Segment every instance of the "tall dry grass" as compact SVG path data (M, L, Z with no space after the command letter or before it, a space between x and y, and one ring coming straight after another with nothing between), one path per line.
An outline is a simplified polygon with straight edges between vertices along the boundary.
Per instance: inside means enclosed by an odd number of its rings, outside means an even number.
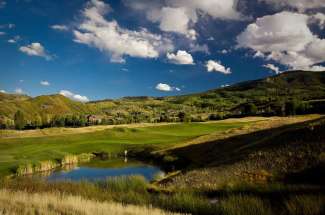
M108 214L121 215L160 215L173 214L158 209L140 206L126 205L110 202L101 202L93 200L88 200L81 197L54 193L37 193L31 194L26 192L18 191L15 192L7 190L0 190L0 215L34 215L38 214L55 215L65 214L68 215L72 214L81 215L104 215Z

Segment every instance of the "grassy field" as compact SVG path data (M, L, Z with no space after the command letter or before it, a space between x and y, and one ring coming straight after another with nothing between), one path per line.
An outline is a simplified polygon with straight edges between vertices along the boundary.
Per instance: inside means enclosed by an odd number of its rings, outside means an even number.
M80 212L78 205L70 204L70 200L100 208L120 207L119 203L127 204L126 213L130 205L139 205L145 213L151 211L146 207L151 206L178 213L235 215L262 214L282 214L295 215L302 214L319 215L325 213L324 178L321 171L324 171L325 157L325 119L318 115L307 115L309 116L231 119L217 122L201 123L174 124L155 126L112 127L92 132L80 131L61 131L55 135L54 131L49 130L50 135L39 134L32 137L26 131L26 137L22 139L23 131L18 136L4 137L0 139L0 171L4 176L20 164L26 162L35 162L51 159L58 159L68 154L78 154L97 151L107 151L115 154L127 149L150 149L149 153L175 156L190 165L184 166L180 174L148 184L143 177L123 177L95 183L81 182L61 182L53 183L26 178L10 179L0 178L0 207L14 214L25 208L33 210L25 213L36 214L45 210L49 214L63 210L67 214L91 214L102 213L94 210ZM37 204L37 197L48 199L52 208L47 208L41 203ZM23 199L18 203L19 195L30 199L34 202L27 207ZM147 152L137 153L138 158L145 157ZM135 207L131 214L135 213L139 208ZM159 214L165 212L153 209Z
M15 169L20 164L28 162L34 163L39 161L60 159L68 154L76 154L98 152L104 151L115 154L121 152L131 146L136 145L140 147L149 145L159 149L166 147L173 146L200 136L215 132L220 132L231 129L241 127L249 122L238 122L234 123L222 122L217 122L213 123L200 123L176 124L147 127L136 127L132 128L120 127L111 128L100 131L91 132L91 133L84 132L73 134L60 133L57 135L35 137L17 138L0 138L0 174L6 174Z
M280 118L281 117L263 118L256 117L240 119L234 119L205 123L167 124L163 124L159 126L147 124L132 125L129 127L123 126L97 127L93 127L70 129L64 129L58 130L57 128L35 131L36 132L26 131L18 132L4 131L5 135L0 138L0 175L12 174L19 165L29 163L34 163L47 160L60 160L65 156L71 154L77 155L84 153L100 152L104 151L115 155L122 152L125 149L140 149L148 147L157 152L186 145L191 145L228 136L235 135L256 130L265 129L312 119L319 117L318 115L309 115L311 116ZM141 159L141 154L136 155Z

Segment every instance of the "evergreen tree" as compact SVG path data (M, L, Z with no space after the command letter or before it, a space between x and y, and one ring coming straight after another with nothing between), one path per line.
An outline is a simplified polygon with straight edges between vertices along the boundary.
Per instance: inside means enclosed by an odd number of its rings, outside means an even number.
M245 105L244 110L245 114L248 115L256 115L257 111L257 109L256 105L252 103L249 103Z
M26 123L25 120L23 112L22 113L19 109L15 114L14 118L15 128L21 130L24 128Z

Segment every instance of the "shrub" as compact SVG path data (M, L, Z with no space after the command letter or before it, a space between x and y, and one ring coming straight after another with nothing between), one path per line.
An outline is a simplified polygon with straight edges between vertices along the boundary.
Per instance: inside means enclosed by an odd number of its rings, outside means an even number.
M20 176L24 175L33 174L34 172L33 165L30 163L26 163L24 164L20 164L17 169L16 172L17 175Z
M60 165L54 162L55 161L48 160L46 161L41 161L37 163L34 167L34 172L42 172L51 170L56 168Z

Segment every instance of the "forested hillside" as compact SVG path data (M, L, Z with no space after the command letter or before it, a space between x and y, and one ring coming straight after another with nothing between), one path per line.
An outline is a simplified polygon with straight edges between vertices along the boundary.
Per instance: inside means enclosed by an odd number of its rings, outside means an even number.
M0 123L2 128L29 128L59 126L69 126L73 127L97 124L116 124L146 122L200 121L221 119L229 117L245 116L250 115L290 115L310 113L318 113L325 112L325 72L291 71L285 73L264 79L244 82L227 87L208 91L202 93L179 96L163 97L126 97L115 100L106 100L84 103L73 101L61 95L57 95L39 96L34 98L23 95L5 94L0 92ZM22 126L16 126L18 121Z

